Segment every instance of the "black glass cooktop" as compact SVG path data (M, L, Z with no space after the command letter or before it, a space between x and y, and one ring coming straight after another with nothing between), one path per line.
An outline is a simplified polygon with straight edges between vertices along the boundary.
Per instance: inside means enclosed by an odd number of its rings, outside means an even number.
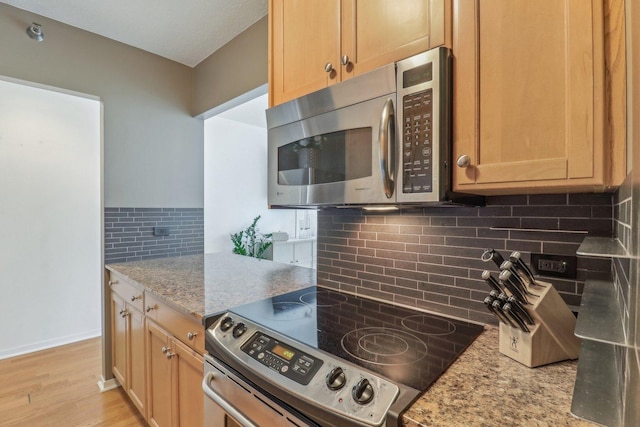
M277 332L380 374L391 380L421 391L426 390L473 341L483 330L482 326L387 304L364 298L316 287L311 287L235 308L231 311Z

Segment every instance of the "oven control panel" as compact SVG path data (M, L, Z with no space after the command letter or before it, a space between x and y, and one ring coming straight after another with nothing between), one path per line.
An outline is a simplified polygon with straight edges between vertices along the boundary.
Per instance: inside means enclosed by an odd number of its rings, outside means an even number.
M270 368L284 376L303 385L307 385L324 362L320 359L314 357L259 331L258 330L241 348L241 350L260 363Z

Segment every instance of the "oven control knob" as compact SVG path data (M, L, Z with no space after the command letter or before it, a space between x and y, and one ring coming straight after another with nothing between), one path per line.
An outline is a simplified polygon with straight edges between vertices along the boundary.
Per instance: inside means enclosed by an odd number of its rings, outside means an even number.
M225 317L222 321L220 325L220 327L221 331L225 332L231 328L234 324L234 322L232 318L230 317Z
M362 405L369 403L373 399L374 395L373 388L370 383L366 378L362 378L353 388L352 391L352 396L354 400L358 403Z
M334 367L328 374L326 378L326 383L329 389L334 390L339 390L345 385L346 381L346 377L344 372L341 367Z
M232 334L234 338L238 338L244 334L246 332L247 328L245 324L243 323L238 323L233 329L233 330Z

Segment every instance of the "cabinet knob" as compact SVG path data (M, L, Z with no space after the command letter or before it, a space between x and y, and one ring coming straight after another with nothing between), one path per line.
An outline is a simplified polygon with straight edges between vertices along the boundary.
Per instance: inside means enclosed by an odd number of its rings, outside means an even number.
M197 333L189 332L188 332L187 336L188 340L194 340L197 335Z
M110 286L114 286L112 285L118 284L118 280L114 279L115 280L109 280L108 285Z
M469 155L463 154L458 157L456 161L457 166L461 168L467 168L471 163L471 159Z
M125 312L124 308L123 310L122 308L119 312L119 316L120 314L122 316Z
M147 313L157 308L157 306L147 306L145 310Z
M175 357L175 353L167 352L165 355L167 359L171 359L174 355Z
M170 350L170 348L166 346L163 346L161 349L162 353L165 354Z
M325 64L324 70L328 73L329 73L333 71L333 67L332 63L329 62Z
M341 64L344 66L348 65L350 63L350 59L348 55L343 55L341 58Z
M121 313L121 317L124 318L126 318L129 314L130 313L125 310L124 309Z
M137 299L141 299L142 297L142 295L137 295L139 296L132 296L131 298L131 302L133 302L137 300Z

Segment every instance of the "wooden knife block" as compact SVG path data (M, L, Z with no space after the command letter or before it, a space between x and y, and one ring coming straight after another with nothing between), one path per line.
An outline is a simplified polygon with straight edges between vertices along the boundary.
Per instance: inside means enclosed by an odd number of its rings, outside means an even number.
M534 305L524 305L536 323L533 327L529 325L530 333L528 333L500 322L499 349L501 353L529 367L535 367L565 360L578 358L580 347L580 340L574 334L577 319L552 285L548 283L536 281L545 287L535 286L528 286L529 291L539 297L529 297L529 301Z

